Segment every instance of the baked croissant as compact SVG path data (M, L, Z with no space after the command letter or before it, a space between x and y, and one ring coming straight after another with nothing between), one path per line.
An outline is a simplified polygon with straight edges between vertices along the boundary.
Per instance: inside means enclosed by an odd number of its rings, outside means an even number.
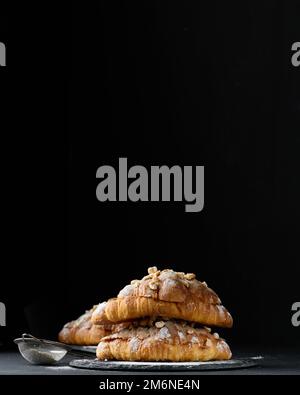
M92 315L92 322L95 324L101 324L116 323L151 316L164 316L170 318L185 320L200 323L204 325L224 327L232 327L233 321L231 315L222 304L217 294L204 283L197 280L194 274L190 273L186 274L168 269L160 271L155 267L147 269L149 274L141 280L134 280L119 292L118 296L98 305Z
M196 328L185 322L177 322L173 320L164 321L160 320L155 322L154 326L133 326L111 335L105 337L100 340L96 353L99 360L115 360L138 361L171 361L175 362L184 361L196 361L227 360L231 358L231 351L226 342L215 333L211 334L209 328Z
M92 309L87 311L77 319L66 324L59 333L58 337L59 341L67 344L92 346L96 346L103 337L113 333L129 325L131 323L126 323L117 325L111 324L95 325L91 322L91 318L92 314L96 307L95 305Z

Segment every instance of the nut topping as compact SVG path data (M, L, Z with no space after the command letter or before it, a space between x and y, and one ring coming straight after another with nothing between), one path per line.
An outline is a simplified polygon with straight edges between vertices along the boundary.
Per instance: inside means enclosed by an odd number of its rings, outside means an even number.
M193 273L188 273L184 275L184 278L188 280L192 280L195 279L196 275Z
M159 329L165 326L165 322L161 321L157 321L155 324L156 328L160 328Z
M162 271L158 270L157 271L152 274L151 274L153 278L155 278L159 277L159 276L161 272Z
M152 282L149 283L149 288L152 290L157 290L158 289L158 285L156 283Z
M214 333L213 336L215 339L219 339L220 337L218 333Z
M132 279L131 284L134 288L137 288L139 286L140 282L139 280L133 280Z
M205 344L206 347L211 347L212 345L212 341L208 338L207 337Z
M182 281L185 286L185 287L189 288L190 285L188 281L186 280L182 280Z
M148 270L148 274L153 274L158 271L157 267L155 266L151 267L149 267Z

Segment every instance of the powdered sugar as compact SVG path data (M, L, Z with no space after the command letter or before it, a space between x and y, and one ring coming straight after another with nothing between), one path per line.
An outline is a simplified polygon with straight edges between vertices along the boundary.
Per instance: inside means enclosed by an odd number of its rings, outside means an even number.
M126 286L119 292L118 297L125 297L131 295L133 292L133 287L132 285L128 285Z
M223 352L225 349L225 345L223 341L219 341L221 342L218 342L216 346L218 350L218 351Z
M185 341L186 338L183 332L179 331L178 334L179 338L181 341Z
M158 338L161 340L163 340L171 337L171 335L167 327L162 327L164 328L161 328L158 334Z
M140 344L140 342L138 338L135 337L131 339L129 343L130 348L131 352L137 352L139 348Z

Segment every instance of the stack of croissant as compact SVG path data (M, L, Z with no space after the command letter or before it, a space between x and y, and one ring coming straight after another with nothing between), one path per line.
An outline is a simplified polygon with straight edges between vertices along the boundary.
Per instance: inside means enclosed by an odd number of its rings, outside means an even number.
M203 282L198 281L193 273L186 274L168 269L160 271L155 267L150 267L145 277L140 280L134 280L119 292L118 296L100 304L94 307L76 320L66 324L59 334L59 340L64 343L80 345L97 345L96 355L99 360L156 361L194 361L227 360L231 358L231 351L228 345L218 334L213 332L210 327L232 327L233 320L230 314L222 304L216 293Z

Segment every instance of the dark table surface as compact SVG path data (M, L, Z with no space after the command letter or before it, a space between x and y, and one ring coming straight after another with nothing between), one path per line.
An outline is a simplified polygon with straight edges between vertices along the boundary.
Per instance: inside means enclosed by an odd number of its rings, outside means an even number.
M89 370L72 368L68 364L74 357L70 356L66 356L60 363L52 366L41 366L31 365L26 361L22 357L17 351L0 351L0 375L137 375L141 374L146 375L159 375L163 374L172 375L181 374L179 375L190 374L192 372L146 372L95 370ZM262 355L264 359L259 366L243 369L217 371L195 372L191 374L203 375L213 375L217 374L224 375L279 375L283 374L294 375L300 375L300 352L293 350L280 350L282 351L264 352L255 352L246 351L242 352L238 351L234 353L236 357L245 357L249 356Z
M158 375L162 374L173 375L187 375L191 374L190 372L145 372L121 371L107 371L78 369L70 367L68 364L75 356L66 356L59 364L51 366L39 366L31 365L23 359L21 355L15 351L0 351L0 375L137 375L141 374ZM265 353L261 352L236 352L234 356L243 357L261 355L265 358L260 366L243 369L216 371L194 372L192 374L203 375L246 375L280 375L284 374L293 375L300 375L300 353L294 350L284 350Z

